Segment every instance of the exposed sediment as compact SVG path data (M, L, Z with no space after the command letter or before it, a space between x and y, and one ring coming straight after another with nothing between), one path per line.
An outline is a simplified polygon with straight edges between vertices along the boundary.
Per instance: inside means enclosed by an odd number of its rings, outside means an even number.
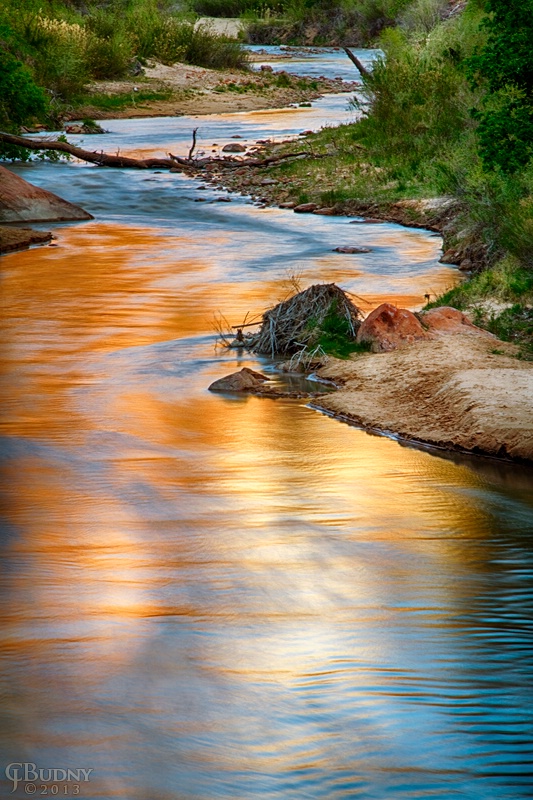
M516 348L486 336L475 336L464 333L419 342L395 351L365 354L346 361L331 358L319 371L320 377L335 381L341 388L337 392L329 394L314 402L313 406L344 420L364 427L442 448L517 460L533 461L533 364L515 358Z

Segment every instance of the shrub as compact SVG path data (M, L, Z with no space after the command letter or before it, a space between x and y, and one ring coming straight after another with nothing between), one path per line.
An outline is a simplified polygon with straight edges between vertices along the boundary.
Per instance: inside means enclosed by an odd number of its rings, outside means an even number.
M472 86L486 88L487 94L480 107L473 112L479 123L479 151L484 164L490 169L498 168L509 173L515 172L529 162L533 152L533 52L531 46L533 35L533 0L486 0L484 7L487 14L481 25L488 34L485 46L467 61L468 72Z
M191 64L211 68L241 68L245 66L247 57L241 46L236 42L220 36L208 25L195 26L188 22L184 22L174 18L168 18L153 43L153 52L148 54L153 56L166 63L173 63L177 61L184 61Z
M89 78L85 56L87 41L87 33L81 25L26 12L21 18L20 29L26 43L31 48L34 73L38 76L38 80L55 94L65 99L81 90Z
M383 40L385 55L374 63L372 73L365 78L363 98L355 104L367 114L358 125L358 138L364 141L372 151L392 160L399 160L411 170L416 170L421 161L433 157L460 137L467 127L472 124L468 113L468 102L465 102L466 83L453 61L444 53L429 53L424 47L409 44L399 31L388 31Z
M0 21L0 123L4 129L9 129L34 117L44 117L48 105L46 96L43 90L37 86L29 69L11 53L7 49L8 43L15 40L13 32L9 27Z

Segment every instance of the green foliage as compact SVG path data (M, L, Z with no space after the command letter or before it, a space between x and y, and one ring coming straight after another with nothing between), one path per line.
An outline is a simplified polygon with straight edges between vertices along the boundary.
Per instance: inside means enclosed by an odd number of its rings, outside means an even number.
M4 126L28 121L34 115L43 116L47 97L37 86L45 87L56 105L70 102L83 93L85 86L92 80L118 79L127 75L135 58L154 58L168 64L180 61L212 68L239 68L245 65L246 55L239 44L218 35L208 26L194 26L187 18L172 11L173 3L169 0L111 0L99 3L77 3L66 0L25 0L21 7L19 0L0 0L0 118Z
M47 99L43 90L36 85L31 72L9 49L16 51L20 48L20 44L14 32L0 15L0 125L5 129L10 129L19 124L34 117L41 118L47 113Z
M341 44L360 46L373 42L385 28L396 25L402 13L413 0L338 0L333 3L329 0L286 0L281 10L274 2L267 3L267 11L262 13L263 19L257 19L248 27L247 34L249 41L262 44L279 43L329 45Z
M355 352L366 352L370 349L365 345L361 345L356 343L347 318L339 312L337 303L334 299L331 304L318 332L315 346L319 346L326 353L339 358L346 358L351 354ZM308 325L311 328L315 327L316 321L310 319Z
M376 61L371 74L364 78L364 93L355 103L360 110L367 112L357 127L357 138L374 152L391 161L401 160L402 164L414 172L421 162L433 157L458 140L472 123L468 111L468 88L464 78L449 55L449 47L438 51L425 45L411 44L400 31L389 30L383 38L382 45L385 55Z
M524 346L524 350L522 355L530 358L533 356L533 308L525 306L521 304L515 304L499 314L492 313L482 321L483 326L500 339L504 341L513 342Z
M128 92L117 94L96 93L84 94L79 95L74 98L75 104L83 109L99 109L107 111L113 111L123 109L133 105L141 105L145 102L158 101L164 101L169 99L173 96L171 90L167 89L159 91L145 91L141 89L137 92Z
M531 45L533 38L533 0L486 0L484 7L487 14L482 25L487 34L487 44L467 61L467 72L472 85L485 88L487 93L479 108L474 111L474 117L479 121L479 152L485 166L490 169L500 169L508 173L515 172L528 163L533 153L533 49Z
M277 74L275 81L278 87L282 88L291 87L292 83L291 77L285 72L281 72Z
M194 0L192 4L193 11L201 15L216 17L238 17L244 14L256 14L263 17L267 13L274 13L283 12L287 4L286 0Z
M70 161L72 157L69 153L65 153L58 151L41 150L41 151L30 150L20 146L7 144L0 141L0 161L23 162L27 162L35 159L41 161L57 162L62 161ZM57 141L67 142L67 138L63 135L57 136Z

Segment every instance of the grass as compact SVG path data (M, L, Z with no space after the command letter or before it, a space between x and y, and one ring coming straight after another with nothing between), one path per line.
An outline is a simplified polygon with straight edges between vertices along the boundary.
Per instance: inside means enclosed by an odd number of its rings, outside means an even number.
M116 111L133 106L139 106L147 102L166 101L172 99L174 93L169 89L164 89L157 91L140 89L138 92L128 92L116 94L100 93L85 93L74 98L74 105L79 108L84 108L88 107L104 111Z

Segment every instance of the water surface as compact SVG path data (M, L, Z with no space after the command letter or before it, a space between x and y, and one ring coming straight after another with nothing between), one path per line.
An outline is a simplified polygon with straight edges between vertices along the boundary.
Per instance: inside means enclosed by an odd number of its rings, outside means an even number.
M90 783L82 785L81 796L109 800L187 800L223 798L465 798L478 800L531 797L533 747L531 743L533 473L527 468L412 449L334 421L296 401L214 396L206 390L211 381L244 365L272 371L272 363L216 349L213 317L221 311L233 324L286 296L293 275L306 284L335 280L369 307L386 298L419 308L426 290L438 291L455 281L456 271L438 264L440 240L427 232L253 207L244 197L218 203L223 193L178 175L110 171L74 164L18 166L18 173L83 205L97 217L93 223L59 226L56 245L3 257L2 440L3 463L2 604L4 657L1 675L3 763L31 761L41 767L93 768ZM173 143L186 147L193 119L110 121L106 150L164 152ZM220 144L234 133L257 139L268 129L292 136L301 128L300 110L231 116L207 121ZM331 252L339 244L368 244L373 252L355 257Z

